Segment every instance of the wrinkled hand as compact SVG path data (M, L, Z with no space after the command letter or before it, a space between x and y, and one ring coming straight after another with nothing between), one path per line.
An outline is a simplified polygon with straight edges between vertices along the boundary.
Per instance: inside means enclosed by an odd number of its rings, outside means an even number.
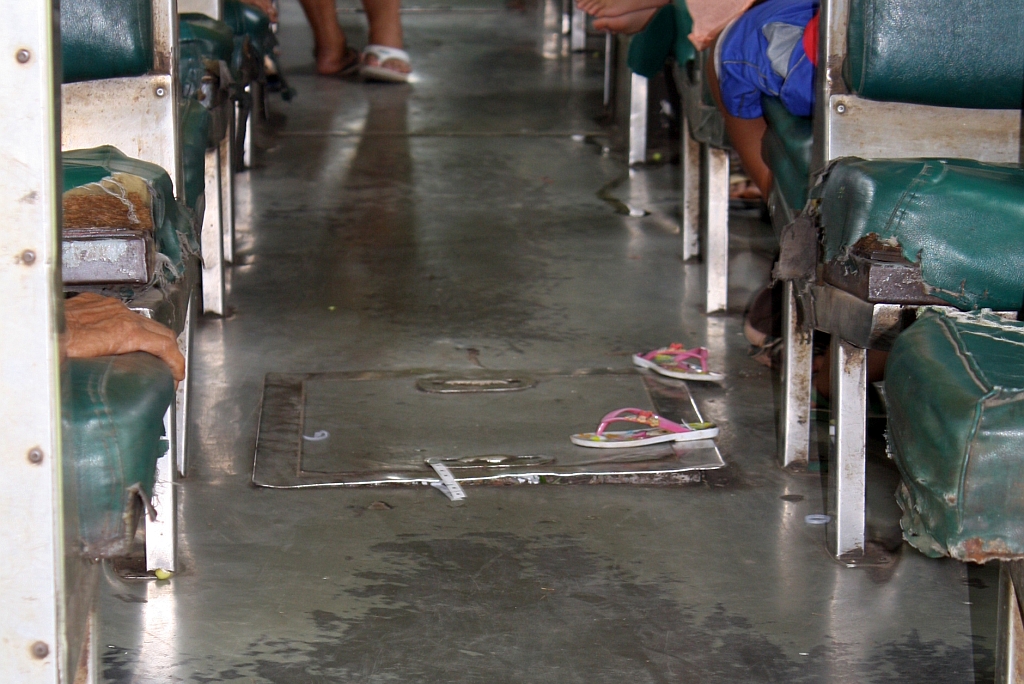
M259 9L269 16L271 23L276 23L278 20L278 14L277 9L273 4L271 0L241 0L244 4L248 4Z
M183 381L185 373L185 360L178 348L176 337L170 329L128 309L120 300L91 293L83 293L64 302L66 327L65 336L67 357L72 358L87 358L143 351L158 357L168 365L176 381Z

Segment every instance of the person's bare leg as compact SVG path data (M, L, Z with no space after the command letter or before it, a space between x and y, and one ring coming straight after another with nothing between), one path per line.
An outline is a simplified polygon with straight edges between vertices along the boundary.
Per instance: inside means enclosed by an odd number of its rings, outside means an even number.
M658 8L669 3L672 0L577 0L577 7L587 13L596 17L614 17L645 9Z
M369 44L378 45L395 48L403 49L403 34L400 13L401 0L363 0L364 9L366 13L369 26ZM379 65L401 73L408 73L412 70L410 65L400 60L390 59ZM378 66L378 60L376 56L369 54L363 56L363 63L369 66Z
M336 8L333 0L299 0L314 34L316 66L317 72L323 75L335 74L345 66L344 62L347 48L346 37L337 19Z
M596 18L593 24L595 30L631 35L640 32L651 20L657 12L659 8L650 8L627 13L621 16Z
M729 114L722 103L719 82L715 71L713 59L708 59L706 73L712 95L724 118L725 126L730 141L740 157L745 172L760 190L763 198L767 198L772 184L772 172L764 161L761 152L763 138L768 126L762 117L751 119L742 119ZM716 47L712 46L712 53Z

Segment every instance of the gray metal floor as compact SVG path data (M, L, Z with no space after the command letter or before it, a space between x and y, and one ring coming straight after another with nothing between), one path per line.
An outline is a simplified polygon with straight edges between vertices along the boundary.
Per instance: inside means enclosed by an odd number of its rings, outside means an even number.
M251 224L239 227L239 262L230 273L229 318L203 320L196 337L193 469L181 486L182 573L167 582L106 583L101 610L104 674L110 682L829 682L967 682L990 679L996 586L992 573L898 549L888 567L850 569L829 559L821 528L805 524L804 515L823 511L820 473L788 474L775 467L770 373L747 358L740 316L703 317L700 265L682 265L671 220L621 217L597 192L617 180L616 197L648 209L674 212L677 170L669 166L626 174L623 155L601 124L601 57L566 54L545 24L545 7L522 3L446 2L454 11L410 12L403 18L419 81L410 87L371 85L312 76L309 34L296 3L285 0L281 38L298 100L273 105L275 130L251 179ZM728 382L694 391L706 415L723 426L719 443L729 465L704 484L683 487L557 486L471 487L465 505L453 506L433 488L276 491L249 486L264 374L369 370L627 368L630 353L672 341L707 345ZM734 221L731 300L739 309L767 273L768 229L753 220ZM872 464L872 535L892 541L898 514L892 501L893 475L881 462ZM342 13L355 45L363 44L362 14Z

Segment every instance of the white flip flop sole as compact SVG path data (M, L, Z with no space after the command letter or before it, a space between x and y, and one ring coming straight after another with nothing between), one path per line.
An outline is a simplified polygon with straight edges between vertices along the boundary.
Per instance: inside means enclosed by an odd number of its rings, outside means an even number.
M400 72L380 66L372 66L364 65L359 67L359 74L363 79L372 81L396 83L408 83L409 79L409 74Z
M647 369L664 376L676 379L709 382L720 382L725 379L725 374L708 370L708 373L677 371L667 369L650 360L644 358L639 354L634 354L632 358L634 365Z

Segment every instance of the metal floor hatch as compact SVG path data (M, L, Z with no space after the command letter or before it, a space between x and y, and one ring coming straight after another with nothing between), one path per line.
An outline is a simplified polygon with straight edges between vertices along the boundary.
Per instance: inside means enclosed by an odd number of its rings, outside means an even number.
M595 449L572 445L569 434L594 430L604 414L626 406L653 410L673 420L703 420L685 382L665 380L634 371L580 370L569 372L482 372L458 375L417 372L366 372L266 375L253 474L255 486L282 488L400 484L427 484L438 479L427 461L441 461L461 483L526 483L580 481L651 483L700 481L702 471L725 465L716 444L710 440L621 449Z

